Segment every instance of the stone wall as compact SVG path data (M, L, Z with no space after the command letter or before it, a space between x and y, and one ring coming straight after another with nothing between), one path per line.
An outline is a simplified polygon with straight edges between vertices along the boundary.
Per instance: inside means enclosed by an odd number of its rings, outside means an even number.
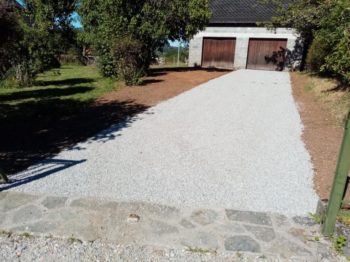
M202 58L202 45L204 37L229 37L236 38L236 45L234 67L238 69L246 68L246 63L247 61L249 38L264 38L287 39L287 47L288 51L287 56L287 64L286 62L287 69L298 67L302 57L302 46L297 33L293 29L280 28L273 30L269 30L265 28L253 27L210 27L194 36L194 38L190 41L189 52L189 66L200 66Z

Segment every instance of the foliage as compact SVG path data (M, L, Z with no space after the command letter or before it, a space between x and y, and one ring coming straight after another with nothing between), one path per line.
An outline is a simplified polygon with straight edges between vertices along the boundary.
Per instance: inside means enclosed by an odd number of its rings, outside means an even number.
M188 39L204 27L208 21L210 16L210 12L208 6L208 0L179 0L173 1L161 0L157 1L151 0L107 0L103 1L95 0L84 0L79 10L84 28L85 32L83 38L86 43L92 44L97 51L100 58L100 62L102 73L107 76L116 76L120 73L118 70L121 64L117 65L116 60L121 61L119 57L115 60L115 51L128 44L137 45L139 55L136 62L137 70L133 70L134 74L138 74L142 75L142 72L147 72L151 63L156 57L156 52L164 46L168 40L184 40ZM122 59L127 60L131 57Z
M337 218L339 221L347 226L350 226L350 212L347 210L343 210L341 209L338 214L338 217Z
M8 2L4 0L0 0L0 22L1 26L0 43L0 79L5 79L7 71L11 68L18 58L17 54L19 50L17 42L21 40L22 34L19 23L18 17L14 11L14 9L10 6Z
M10 71L17 81L19 85L26 86L31 85L34 78L38 73L60 66L57 58L60 53L67 48L74 37L74 33L71 26L72 18L72 13L76 8L76 0L62 0L58 1L50 0L26 0L21 7L17 6L12 8L12 13L18 13L13 16L14 23L18 29L16 37L9 40L11 44L6 47L5 52L11 52L11 45L16 47L16 56L11 56L10 63L15 69Z
M271 28L284 27L296 29L301 35L304 41L312 41L313 37L313 33L320 28L320 21L322 17L326 16L329 8L330 0L297 0L290 2L286 6L286 1L280 0L261 0L261 2L275 6L278 16L273 17L271 21L266 24Z
M347 241L348 241L346 236L342 235L338 235L340 236L337 236L334 240L333 244L336 251L342 254L343 252L344 247L347 245Z
M326 42L321 38L323 37L316 37L312 42L308 51L306 62L308 66L309 69L314 72L320 72L322 67L325 62L325 58L329 52L330 50L328 49L330 49Z
M129 38L131 37L127 37L117 42L114 51L114 57L117 71L120 79L124 80L127 85L137 85L141 83L140 78L144 75L142 61L142 45L139 41Z
M307 56L307 60L308 69L315 72L334 76L340 80L343 84L350 84L350 50L349 46L350 32L350 1L346 0L296 0L287 6L285 5L283 0L262 0L263 2L277 6L278 15L267 24L269 28L284 27L294 28L299 32L304 44L305 57Z
M344 84L350 84L350 1L346 0L339 0L334 2L329 11L327 16L323 17L321 20L321 29L315 33L315 39L322 39L326 44L326 48L322 51L328 51L324 59L325 60L324 64L320 67L321 72L332 74L340 80Z
M310 213L309 212L309 216L315 223L320 224L322 223L322 216L320 214L314 213L316 214Z

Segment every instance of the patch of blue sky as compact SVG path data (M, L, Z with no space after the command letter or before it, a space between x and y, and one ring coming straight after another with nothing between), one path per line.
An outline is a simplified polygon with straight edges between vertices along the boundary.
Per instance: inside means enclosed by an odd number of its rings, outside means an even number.
M78 13L74 12L72 15L72 24L74 28L82 28L81 20L80 19L80 15L79 17Z

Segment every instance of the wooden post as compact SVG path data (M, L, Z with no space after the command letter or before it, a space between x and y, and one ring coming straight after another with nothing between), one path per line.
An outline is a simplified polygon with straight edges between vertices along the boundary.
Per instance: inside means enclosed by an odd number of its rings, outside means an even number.
M326 214L324 215L322 233L326 236L331 236L334 232L337 216L342 204L343 197L346 186L347 178L350 167L350 112L345 125L345 131L342 144L337 166L336 173L334 179L333 185L328 204Z

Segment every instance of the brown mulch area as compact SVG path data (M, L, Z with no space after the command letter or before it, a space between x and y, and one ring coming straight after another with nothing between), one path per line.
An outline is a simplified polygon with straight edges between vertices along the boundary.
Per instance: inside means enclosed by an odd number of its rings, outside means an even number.
M153 106L162 101L167 100L210 80L221 76L229 72L224 70L215 70L193 69L187 69L155 69L149 77L145 78L144 83L140 86L127 87L127 86L122 87L122 89L115 92L109 93L102 97L98 102L123 101L129 101L146 106Z
M115 139L114 137L100 132L113 124L120 123L126 124L131 121L130 117L143 112L151 106L175 96L196 86L227 73L227 71L213 71L190 69L156 69L151 76L146 78L143 86L131 87L124 87L117 91L106 94L97 101L85 102L75 100L54 98L42 99L38 101L30 101L14 106L0 103L0 166L6 174L13 174L25 169L39 161L51 157L64 149L71 147L90 138L97 140Z
M328 199L331 190L341 144L343 133L343 129L340 122L317 100L313 94L304 90L308 80L307 76L296 73L291 73L292 84L293 88L293 94L298 104L304 127L303 139L309 152L310 152L315 171L315 175L314 179L315 189L321 199ZM346 199L350 199L347 195Z

